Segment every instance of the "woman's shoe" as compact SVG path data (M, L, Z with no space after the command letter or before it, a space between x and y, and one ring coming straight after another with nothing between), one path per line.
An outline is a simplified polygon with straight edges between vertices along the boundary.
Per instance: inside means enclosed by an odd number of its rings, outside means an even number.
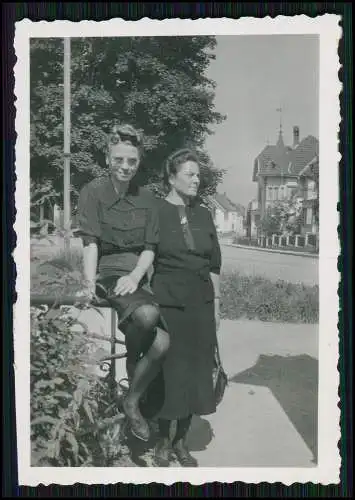
M184 440L180 440L174 443L173 444L173 449L178 460L181 466L186 467L198 467L198 463L196 459L190 454L184 442Z
M170 466L171 456L171 444L169 440L160 438L157 443L154 450L154 460L156 464L160 467L168 467Z
M125 400L123 403L123 409L126 416L129 422L130 426L130 431L136 438L145 442L148 442L150 438L150 431L149 427L147 423L140 413L138 408L130 407Z

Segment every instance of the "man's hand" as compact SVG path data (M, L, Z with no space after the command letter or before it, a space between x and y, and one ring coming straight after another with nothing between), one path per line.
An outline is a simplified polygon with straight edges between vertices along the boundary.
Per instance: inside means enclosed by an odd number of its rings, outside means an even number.
M129 274L118 279L114 292L116 295L120 295L123 296L127 294L131 294L135 292L136 291L138 286L138 282L135 277L131 274Z

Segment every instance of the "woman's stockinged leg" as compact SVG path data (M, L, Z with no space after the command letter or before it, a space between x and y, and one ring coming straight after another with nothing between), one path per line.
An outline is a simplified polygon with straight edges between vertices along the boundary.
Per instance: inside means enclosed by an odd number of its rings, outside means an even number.
M157 466L164 467L168 467L170 464L171 447L170 436L171 421L164 419L159 419L158 423L159 427L159 438L155 446L154 455L155 461Z
M176 442L185 439L189 430L191 423L192 419L192 415L187 416L189 417L182 418L177 420L176 435L175 433L174 442Z
M139 409L139 401L151 382L158 373L165 355L169 347L169 336L165 331L157 327L159 320L160 314L158 309L151 305L144 305L136 309L124 329L126 338L127 358L127 370L129 370L130 386L124 405L125 412L131 421L133 433L139 438L145 440L149 440L149 427L141 415ZM144 355L140 358L141 352Z
M165 354L168 348L168 342L166 339L166 332L157 328L155 339L147 352L139 360L134 367L130 366L131 373L132 373L129 393L127 399L134 405L138 404L140 398L158 373Z
M131 321L125 332L126 337L127 357L128 365L131 372L131 382L128 397L128 401L132 404L137 405L140 398L143 394L160 369L161 363L169 347L169 337L167 333L156 326L159 320L159 312L157 308L149 305L139 307L132 315Z
M197 467L197 460L190 454L186 444L186 440L187 434L191 425L192 415L181 419L178 419L177 423L177 427L175 436L173 440L173 447L177 458L180 463L183 467Z

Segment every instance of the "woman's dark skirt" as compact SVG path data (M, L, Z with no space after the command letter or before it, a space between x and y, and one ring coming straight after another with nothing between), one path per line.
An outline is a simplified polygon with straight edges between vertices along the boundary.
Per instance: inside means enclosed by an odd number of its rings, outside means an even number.
M216 340L216 332L213 301L181 308L160 306L161 313L166 323L170 337L170 347L163 365L162 375L164 380L164 388L165 394L164 403L158 414L159 418L173 420L186 417L193 414L198 415L207 415L216 412L212 375L213 371Z
M137 289L134 293L121 296L115 294L114 291L117 283L118 277L106 277L97 279L96 292L97 296L107 300L111 306L118 314L118 326L122 325L137 308L143 305L152 305L156 307L159 307L154 297L147 284L144 284Z

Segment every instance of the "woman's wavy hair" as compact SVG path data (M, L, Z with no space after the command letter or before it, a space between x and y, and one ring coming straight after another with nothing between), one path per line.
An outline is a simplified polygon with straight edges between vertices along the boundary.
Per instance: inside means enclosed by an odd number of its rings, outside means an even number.
M115 123L112 126L108 135L107 134L106 153L110 152L109 151L111 146L118 144L121 142L125 143L129 143L138 149L140 157L143 153L143 138L141 133L130 124L119 124Z
M200 166L200 162L197 154L192 149L188 148L183 148L176 151L170 155L166 161L164 171L164 179L163 179L165 187L170 187L169 179L171 175L176 175L179 170L180 166L188 161L192 161L196 163Z

